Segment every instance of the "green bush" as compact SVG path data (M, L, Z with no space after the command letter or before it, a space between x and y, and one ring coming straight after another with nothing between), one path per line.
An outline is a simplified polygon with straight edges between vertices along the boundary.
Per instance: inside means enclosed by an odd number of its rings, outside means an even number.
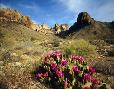
M82 39L78 39L78 40L69 41L68 43L64 44L64 46L62 48L63 52L67 55L76 54L84 56L88 55L94 52L95 52L96 48L95 46L90 44L89 42Z

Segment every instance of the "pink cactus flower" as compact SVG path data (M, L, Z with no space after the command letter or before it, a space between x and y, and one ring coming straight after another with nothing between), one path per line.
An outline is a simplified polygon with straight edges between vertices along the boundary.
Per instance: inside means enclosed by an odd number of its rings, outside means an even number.
M95 69L93 67L89 66L88 65L88 69L91 75L93 75L95 73Z
M91 89L87 86L82 89Z
M53 63L51 65L52 69L56 68L57 66L57 64Z
M48 57L52 57L53 56L57 57L61 57L62 55L63 54L57 51L53 52L50 52L48 55Z
M48 72L47 72L43 74L43 77L48 77Z
M81 56L79 56L79 61L82 62L84 61L84 58Z
M57 70L56 72L57 76L61 78L64 77L64 73L62 73L62 72Z
M57 51L53 51L55 52L51 52L44 58L46 59L42 60L42 65L40 65L39 69L35 75L36 78L40 80L42 81L40 82L44 81L49 78L48 82L52 83L53 82L60 84L61 85L57 85L60 86L61 88L61 86L65 88L63 89L66 89L74 86L75 87L79 87L81 89L90 89L92 86L92 89L97 89L98 82L97 79L93 78L94 77L93 74L95 73L95 69L92 67L85 65L87 64L82 56L74 55L73 55L69 58L68 59L64 59L64 56L62 56L62 53ZM72 80L72 76L73 78L75 81ZM49 81L52 80L52 82Z
M95 78L93 78L92 81L93 85L97 85L98 84L98 80Z
M61 61L62 66L63 65L66 65L68 63L67 60L66 61L65 59Z
M57 56L61 56L61 53L57 52L56 55Z
M53 52L50 52L47 56L47 57L51 57L53 54Z
M51 78L53 75L53 73L51 71L50 74Z
M61 57L62 55L63 54L57 51L52 54L57 57Z
M42 73L38 73L37 75L36 73L36 78L40 78L44 75Z
M89 74L85 74L84 77L84 79L86 82L91 80L91 75Z
M76 55L72 55L71 57L73 61L76 61L83 62L84 60L85 59L81 56Z
M77 66L73 66L72 70L77 73L79 72L79 70Z

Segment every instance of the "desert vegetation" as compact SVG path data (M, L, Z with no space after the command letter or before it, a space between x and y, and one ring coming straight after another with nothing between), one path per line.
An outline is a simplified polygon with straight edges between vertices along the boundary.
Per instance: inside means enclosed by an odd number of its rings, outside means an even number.
M18 23L18 18L15 23L15 21L11 21L7 18L10 18L10 15L4 17L4 14L1 15L0 26L0 89L113 89L114 87L114 37L113 30L114 26L113 22L107 23L96 21L90 17L88 13L82 12L78 17L77 22L76 22L68 29L68 24L56 25L52 28L47 28L48 26L41 25L41 29L34 30L29 27L29 28L23 24ZM14 16L17 13L14 9L11 13L15 12ZM2 11L5 13L10 9L7 9L6 12ZM19 16L21 15L18 11ZM11 15L12 19L14 18Z
M67 55L75 54L85 56L87 56L91 54L95 53L96 49L96 46L92 45L87 41L83 39L78 39L74 40L71 40L64 44L63 47L61 46L63 50L63 52Z
M75 55L71 55L71 58L69 54L69 58L65 58L63 54L59 52L56 51L56 52L49 53L44 59L37 70L36 69L35 77L41 82L45 84L51 85L52 89L97 89L98 81L95 77L94 79L95 73L95 69L90 66L89 67L85 61L85 59L81 56Z

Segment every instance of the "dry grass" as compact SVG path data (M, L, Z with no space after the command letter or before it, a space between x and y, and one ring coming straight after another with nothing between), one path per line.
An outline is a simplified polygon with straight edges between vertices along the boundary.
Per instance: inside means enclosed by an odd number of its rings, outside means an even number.
M40 57L38 56L32 56L24 54L20 56L17 57L19 58L17 62L17 60L15 61L5 61L7 60L0 61L1 62L0 67L0 83L3 84L9 88L7 89L16 89L14 88L23 89L31 89L30 87L34 87L32 89L39 89L38 87L44 87L40 84L39 86L34 85L38 83L39 82L36 82L33 78L33 74L31 73L35 70L39 63ZM12 57L16 56L19 54L14 54L12 55L10 56ZM43 88L39 88L41 89Z
M89 42L82 39L74 39L72 40L64 39L64 41L61 39L57 37L56 37L52 34L45 35L44 33L38 33L27 28L21 25L20 25L12 23L10 24L1 24L0 29L0 88L4 86L9 89L44 89L46 88L32 77L34 77L32 74L34 70L35 72L36 66L37 68L40 63L40 60L42 56L49 51L53 49L59 49L61 50L68 55L73 53L85 56L89 62L89 63L95 63L95 61L98 57L99 56L96 51L96 46L90 44ZM90 60L88 59L92 59L92 62Z
M49 34L46 37L44 33L40 33L33 31L32 30L25 27L24 26L13 23L8 23L10 24L0 24L0 34L2 34L2 36L0 36L0 88L4 86L9 89L45 89L45 87L37 81L36 82L33 78L33 72L39 64L39 62L44 52L51 50L49 48L45 47L45 45L41 44L46 40L47 40L47 44L49 43L53 43L53 34Z

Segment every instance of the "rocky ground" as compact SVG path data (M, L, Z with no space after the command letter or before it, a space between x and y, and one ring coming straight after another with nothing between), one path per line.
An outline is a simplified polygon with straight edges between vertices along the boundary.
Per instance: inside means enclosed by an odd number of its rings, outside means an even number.
M15 23L0 23L0 89L4 87L4 89L42 89L46 88L39 83L40 82L33 80L34 76L32 73L40 63L39 62L44 55L48 52L51 51L56 44L55 45L55 41L59 42L61 39L59 41L58 37L55 37L53 33L48 32L48 29L46 32L48 33L43 32L43 30L39 32L34 31L22 25ZM57 40L55 40L56 38Z
M114 89L114 48L113 50L114 46L113 44L108 44L108 45L107 47L105 43L104 48L103 46L98 48L100 49L97 51L101 52L100 51L102 52L99 54L100 55L98 59L91 62L90 63L96 70L97 74L97 78L99 79L101 83L105 83L107 88L106 89ZM108 49L105 48L109 47L108 48ZM106 88L102 88L104 89ZM102 48L102 51L101 50Z
M47 32L47 36L46 37L45 33L39 32L39 33L35 31L29 29L21 25L16 24L12 23L12 24L1 25L0 33L1 35L0 58L0 87L3 89L27 89L47 89L44 86L34 79L33 71L35 71L36 67L38 67L40 61L43 56L48 52L52 50L62 50L62 48L60 47L64 46L69 43L67 39L61 39L57 37L54 37L54 34L51 33L51 34ZM105 84L106 82L107 89L113 89L114 87L114 60L113 49L114 45L112 44L108 44L104 42L101 42L97 41L99 42L95 44L95 42L94 42L90 44L94 44L97 48L97 55L95 54L90 55L86 58L89 64L95 67L95 68L97 72L97 78L102 82L101 85Z

